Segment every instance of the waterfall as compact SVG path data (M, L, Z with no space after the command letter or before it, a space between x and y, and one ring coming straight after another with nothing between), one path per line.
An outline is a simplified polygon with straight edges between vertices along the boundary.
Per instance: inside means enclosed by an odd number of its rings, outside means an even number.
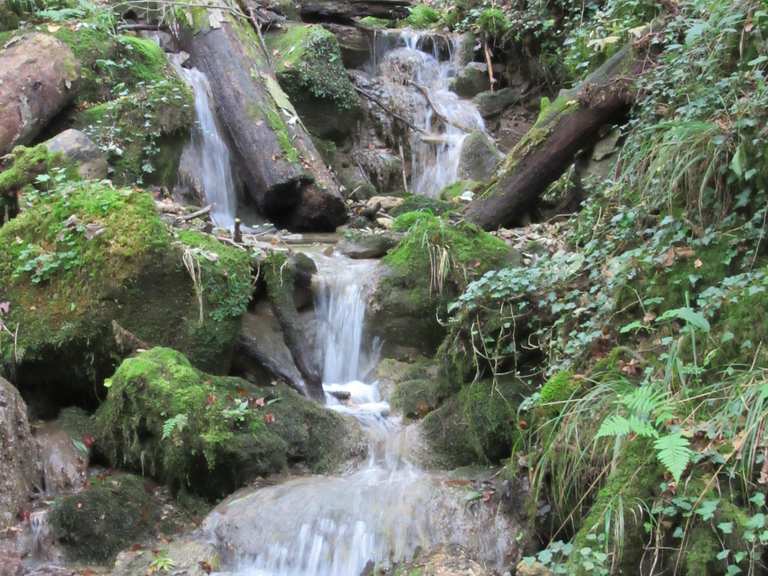
M463 141L471 131L485 131L483 118L472 102L461 98L450 90L451 81L456 77L461 65L459 53L461 35L437 35L406 29L398 32L397 42L405 47L392 49L382 56L376 71L384 81L408 86L415 96L416 105L412 111L414 123L422 132L412 131L410 140L412 169L411 188L414 193L435 198L441 190L459 179L458 171ZM441 41L445 49L441 50Z
M194 178L204 194L206 203L212 205L211 216L216 225L223 228L233 229L236 212L236 194L229 150L217 122L210 96L210 87L205 74L195 68L189 69L177 65L176 69L193 90L195 103L196 123L192 131L190 144L184 153L190 155L187 168L194 174Z
M367 289L366 283L370 281L375 262L360 260L355 261L339 257L316 255L315 259L318 264L318 273L315 279L315 305L318 322L318 359L323 368L323 382L327 385L332 385L364 380L376 360L375 345L368 347L364 341L364 325Z

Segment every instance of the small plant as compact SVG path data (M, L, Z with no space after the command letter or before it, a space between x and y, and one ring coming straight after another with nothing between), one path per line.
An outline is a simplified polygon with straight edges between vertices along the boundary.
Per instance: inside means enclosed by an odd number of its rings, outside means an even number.
M170 572L175 567L175 563L172 558L169 557L167 551L160 551L155 553L155 557L150 564L149 573L152 574L156 574Z

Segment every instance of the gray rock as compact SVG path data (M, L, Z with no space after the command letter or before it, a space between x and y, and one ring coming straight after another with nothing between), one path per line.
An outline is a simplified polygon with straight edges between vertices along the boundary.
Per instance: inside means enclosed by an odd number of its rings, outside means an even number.
M27 407L19 392L12 384L0 377L0 529L4 529L12 524L17 515L27 503L32 492L40 483L40 470L37 447L32 436L27 414Z
M350 68L360 67L368 62L370 58L370 48L368 36L365 31L357 27L353 26L331 23L324 23L323 27L333 33L337 39L345 67Z
M417 573L426 576L491 576L493 573L474 560L463 547L454 545L439 547L426 554L421 555L405 567L403 573Z
M520 102L521 98L521 93L519 89L511 88L504 88L493 92L486 91L476 94L473 98L473 102L482 116L486 118L500 114L506 108Z
M46 495L53 496L75 491L83 487L87 477L88 455L78 450L75 446L70 435L55 422L49 422L36 429L34 435L39 451L43 475L43 482Z
M481 181L488 179L495 171L502 157L498 150L488 137L482 131L475 131L465 138L461 150L459 166L459 177L464 180Z
M80 176L85 179L101 179L107 176L107 161L105 156L92 140L82 132L74 129L69 129L62 132L45 142L46 145L51 152L60 152L67 158L77 163Z
M490 89L490 80L488 74L488 68L486 64L475 62L470 62L459 72L452 84L451 89L458 95L464 98L471 98L482 92L486 91Z
M122 552L117 556L111 576L133 576L153 573L152 564L157 557L153 550L159 550L171 561L173 566L170 573L188 576L206 576L213 571L217 571L220 564L219 554L214 546L208 543L191 540L174 541L167 545L159 544L152 549L130 550Z
M353 237L345 237L337 246L337 250L346 256L355 259L380 258L384 256L387 252L397 244L398 240L394 234L379 233L375 234L357 234Z

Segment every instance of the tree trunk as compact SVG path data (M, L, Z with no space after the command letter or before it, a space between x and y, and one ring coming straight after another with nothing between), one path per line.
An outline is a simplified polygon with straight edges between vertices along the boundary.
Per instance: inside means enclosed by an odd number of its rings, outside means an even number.
M506 158L496 175L482 193L470 203L465 212L466 219L489 231L505 225L518 225L523 222L548 186L559 178L572 162L579 151L591 142L603 126L620 121L631 105L634 95L630 89L627 75L631 73L635 60L631 49L627 47L617 53L576 88L561 92L557 99L544 110L535 124Z
M74 98L76 83L79 77L80 66L70 48L52 36L40 33L30 33L13 40L8 47L0 51L0 156L7 154L14 146L30 143L56 114Z
M207 75L220 118L227 130L244 174L248 190L263 215L294 230L332 230L346 220L346 208L337 183L323 162L288 98L279 85L269 65L263 44L250 24L232 14L240 9L233 3L231 12L215 8L195 10L192 19L195 27L184 32L182 42L191 55L193 63Z
M308 348L308 342L302 333L301 326L293 296L295 283L294 276L294 269L283 254L274 253L266 259L263 267L267 289L267 294L272 310L282 330L284 341L304 382L309 396L319 400L324 398L321 375L311 360L311 352Z
M356 18L370 16L395 20L402 19L409 15L410 0L305 0L301 3L300 14L304 20L313 21L332 21L353 22Z

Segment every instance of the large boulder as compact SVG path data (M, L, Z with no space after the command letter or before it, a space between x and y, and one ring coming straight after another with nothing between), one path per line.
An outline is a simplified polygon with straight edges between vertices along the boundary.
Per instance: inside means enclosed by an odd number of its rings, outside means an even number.
M369 302L369 324L372 334L382 339L386 353L402 356L414 350L430 356L434 353L445 332L438 319L445 314L447 303L459 294L468 280L505 263L511 254L504 242L468 224L451 222L426 211L401 214L395 221L395 229L405 233L398 246L389 252L383 261L388 267L387 272L379 278Z
M85 485L87 478L87 473L89 449L86 443L72 436L57 422L52 421L41 425L35 429L34 437L39 450L44 491L47 496L55 496L79 490Z
M154 567L158 565L160 559L164 559L167 565L172 565L173 573L183 576L206 576L219 568L219 555L215 547L209 543L188 539L184 539L164 544L159 544L151 549L144 549L140 548L125 550L118 555L110 576L134 576L154 573L158 572Z
M461 179L471 181L483 181L488 179L495 171L503 157L485 133L476 131L468 135L462 143L458 172Z
M79 176L84 179L101 179L107 177L107 160L103 153L87 135L75 129L68 129L58 134L44 143L52 153L60 153L66 158L76 163Z
M485 63L471 62L460 70L457 76L452 83L451 88L458 96L465 98L471 98L482 92L486 91L490 89L490 79L488 73L488 68Z
M286 386L259 387L239 378L214 376L195 369L182 354L167 348L155 348L124 361L113 377L107 381L108 395L96 414L98 444L113 463L144 471L175 489L183 488L211 498L223 496L259 476L281 471L289 464L301 463L317 472L330 471L360 450L360 437L357 429L343 417L305 398Z
M494 91L485 91L475 95L473 98L473 102L482 116L488 118L500 114L507 108L520 102L522 97L519 89L508 87Z
M250 257L247 252L224 245L212 237L190 231L181 232L174 238L157 214L152 196L140 191L114 188L104 183L86 182L65 185L44 195L0 229L0 300L7 310L2 319L16 337L0 332L0 364L9 372L13 372L21 392L37 399L41 415L54 417L60 406L93 404L97 384L113 372L118 359L140 347L157 344L171 345L185 352L199 366L210 371L227 372L241 319L252 294Z
M32 436L27 415L27 408L18 391L12 384L0 377L0 463L0 530L7 528L16 520L17 516L27 504L34 489L39 488L40 476L37 447Z
M73 53L67 46L52 36L40 33L29 33L12 40L0 52L0 157L17 145L30 143L56 114L74 98L76 85L80 71L80 65Z
M355 125L355 118L359 112L358 96L344 69L339 44L334 33L319 25L291 24L278 33L270 34L267 39L276 67L277 78L309 130L315 137L341 140L351 132Z

